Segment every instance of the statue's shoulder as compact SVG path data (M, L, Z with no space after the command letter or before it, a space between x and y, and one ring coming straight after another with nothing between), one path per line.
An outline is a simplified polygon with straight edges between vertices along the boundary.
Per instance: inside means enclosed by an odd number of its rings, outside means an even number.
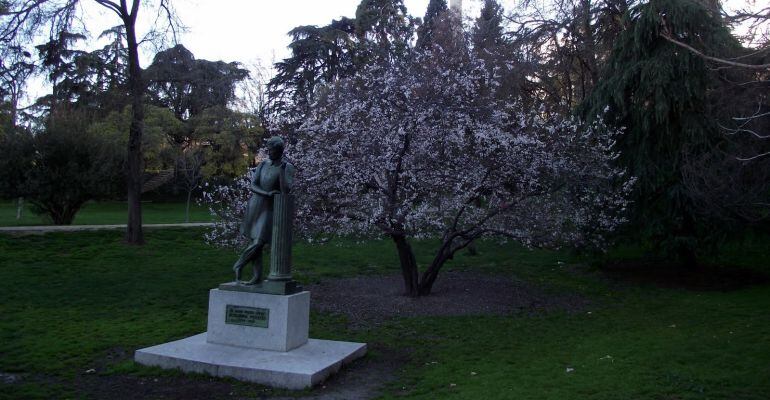
M260 175L265 162L264 160L258 163L253 169L252 176L252 181L257 182L260 180Z
M285 166L286 170L294 171L295 169L294 165L290 162L284 158L283 163Z
M264 166L268 165L268 164L267 160L263 160L259 162L255 168L255 171L260 172L263 168Z

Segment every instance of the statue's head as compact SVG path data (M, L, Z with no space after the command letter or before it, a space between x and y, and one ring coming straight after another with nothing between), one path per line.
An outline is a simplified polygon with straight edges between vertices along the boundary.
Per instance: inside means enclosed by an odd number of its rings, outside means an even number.
M281 137L277 136L273 136L268 140L266 144L268 152L269 158L274 161L279 160L282 156L284 149L284 141Z

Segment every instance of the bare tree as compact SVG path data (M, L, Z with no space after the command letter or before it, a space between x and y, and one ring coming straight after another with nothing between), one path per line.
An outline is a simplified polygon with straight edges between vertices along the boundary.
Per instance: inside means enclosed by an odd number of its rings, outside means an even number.
M516 69L523 78L520 84L525 95L535 99L549 110L568 112L590 94L599 77L603 64L612 48L615 39L623 27L623 15L639 0L552 0L543 2L527 0L520 3L507 15L508 27L507 37L510 41L510 59L516 61Z
M731 98L730 101L734 103L738 100L744 106L720 126L727 134L737 139L743 136L747 142L770 139L770 100L767 95L770 84L770 24L770 7L760 8L752 1L746 3L743 8L733 11L724 10L717 1L711 5L714 11L720 14L722 20L729 26L745 48L744 53L734 57L717 54L710 54L705 50L686 43L675 36L667 26L662 26L660 36L671 43L689 51L711 64L714 69L739 71L740 81L729 83L738 88L740 99ZM770 151L759 146L740 146L740 150L749 152L736 155L737 160L747 162L770 156Z
M155 28L146 39L155 40L172 35L176 39L176 31L180 25L172 6L170 0L90 0L116 14L125 29L128 53L128 87L131 99L132 111L132 119L129 130L126 173L128 205L128 220L126 236L127 243L139 245L144 243L140 197L142 185L142 143L144 112L142 101L145 89L139 58L139 47L140 41L137 36L137 19L141 8L152 8L156 17ZM82 19L80 4L83 0L10 0L3 3L0 18L0 55L5 59L15 44L23 42L31 43L46 34L51 42L76 30L86 31L85 23Z
M203 152L199 147L195 146L183 150L177 160L176 170L178 177L178 181L186 193L185 222L190 222L190 207L192 198L192 194L200 185L203 179L203 174L202 167L205 162L205 158Z
M235 89L236 97L232 104L233 108L239 111L257 115L264 121L265 105L267 101L267 85L273 71L259 59L256 59L245 65L249 73L248 76L237 84Z

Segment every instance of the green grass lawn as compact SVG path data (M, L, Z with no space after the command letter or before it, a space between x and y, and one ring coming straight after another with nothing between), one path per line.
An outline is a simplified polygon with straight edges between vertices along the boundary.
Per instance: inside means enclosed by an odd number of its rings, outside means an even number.
M125 224L127 220L127 206L125 202L89 202L79 211L72 224L79 225ZM146 202L142 204L143 220L144 224L175 223L185 223L185 203L164 203ZM16 220L16 205L15 200L0 200L0 226L16 226L51 225L43 216L35 215L27 204L21 218ZM192 203L190 213L190 222L211 222L211 217L206 209Z
M459 255L448 267L508 273L555 291L578 292L592 300L588 310L572 314L557 312L542 315L400 318L366 329L349 330L344 318L314 313L311 317L311 337L366 342L374 349L368 357L377 359L389 350L411 354L394 381L387 385L383 398L537 399L767 399L770 392L770 284L752 285L729 291L700 291L610 280L587 260L564 253L526 250L517 246L482 242L479 256ZM123 246L121 232L89 232L16 237L0 235L0 373L23 374L21 382L0 385L0 398L78 398L84 395L75 383L88 369L97 368L101 379L125 375L168 377L170 373L135 365L129 358L135 349L189 336L206 330L207 290L231 278L232 252L210 248L201 242L201 230L148 230L146 247ZM300 244L295 247L296 274L303 281L367 274L397 273L397 257L390 241L360 243L346 242L323 246ZM762 239L728 248L724 260L735 260L735 266L767 268L770 249ZM261 394L256 385L234 384L234 397ZM430 241L414 245L422 261L427 260Z

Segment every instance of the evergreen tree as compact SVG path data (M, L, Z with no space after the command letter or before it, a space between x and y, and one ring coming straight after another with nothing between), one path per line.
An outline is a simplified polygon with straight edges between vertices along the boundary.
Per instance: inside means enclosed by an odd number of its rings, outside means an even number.
M424 48L430 46L436 29L438 29L437 25L437 21L440 16L448 10L446 0L430 0L424 17L421 24L417 30L417 40L416 44L417 48Z
M678 0L653 0L630 10L626 17L629 28L618 37L601 80L589 99L580 107L587 118L604 117L608 122L627 129L618 142L621 153L619 162L638 178L635 211L636 226L661 253L679 260L684 266L697 266L696 252L721 231L695 213L691 196L684 183L683 172L688 159L695 158L722 142L716 123L717 110L711 108L708 97L712 88L719 83L717 73L707 68L703 59L668 42L659 35L664 28L680 40L720 54L729 54L728 49L739 47L726 28L702 6L695 2Z
M408 14L402 0L362 0L357 8L355 19L343 18L323 27L309 26L299 26L292 30L291 56L275 64L276 75L269 81L266 110L266 117L274 127L289 135L304 119L316 94L317 87L332 83L342 78L350 76L365 66L380 62L389 63L407 56L412 46L415 22Z
M480 57L484 58L485 53L493 52L504 43L503 34L503 10L499 3L495 0L485 0L479 16L476 20L473 29L471 39L474 49Z
M146 71L146 77L149 82L148 91L153 103L158 106L170 108L180 120L186 120L199 114L211 107L226 107L235 97L235 85L240 81L248 77L248 71L242 68L238 62L211 61L200 59L196 59L192 53L182 45L177 45L169 49L157 53L152 63Z
M317 84L328 83L350 74L354 71L357 60L356 53L357 44L355 40L355 20L343 18L323 27L311 26L298 26L288 33L293 37L289 49L293 52L291 56L275 64L276 74L269 82L267 111L270 117L276 119L286 119L293 115L295 119L301 119L309 107Z
M363 64L380 60L390 62L404 56L411 46L410 44L414 35L414 20L408 14L402 0L363 0L356 9L355 30L361 49L359 56L363 58Z

